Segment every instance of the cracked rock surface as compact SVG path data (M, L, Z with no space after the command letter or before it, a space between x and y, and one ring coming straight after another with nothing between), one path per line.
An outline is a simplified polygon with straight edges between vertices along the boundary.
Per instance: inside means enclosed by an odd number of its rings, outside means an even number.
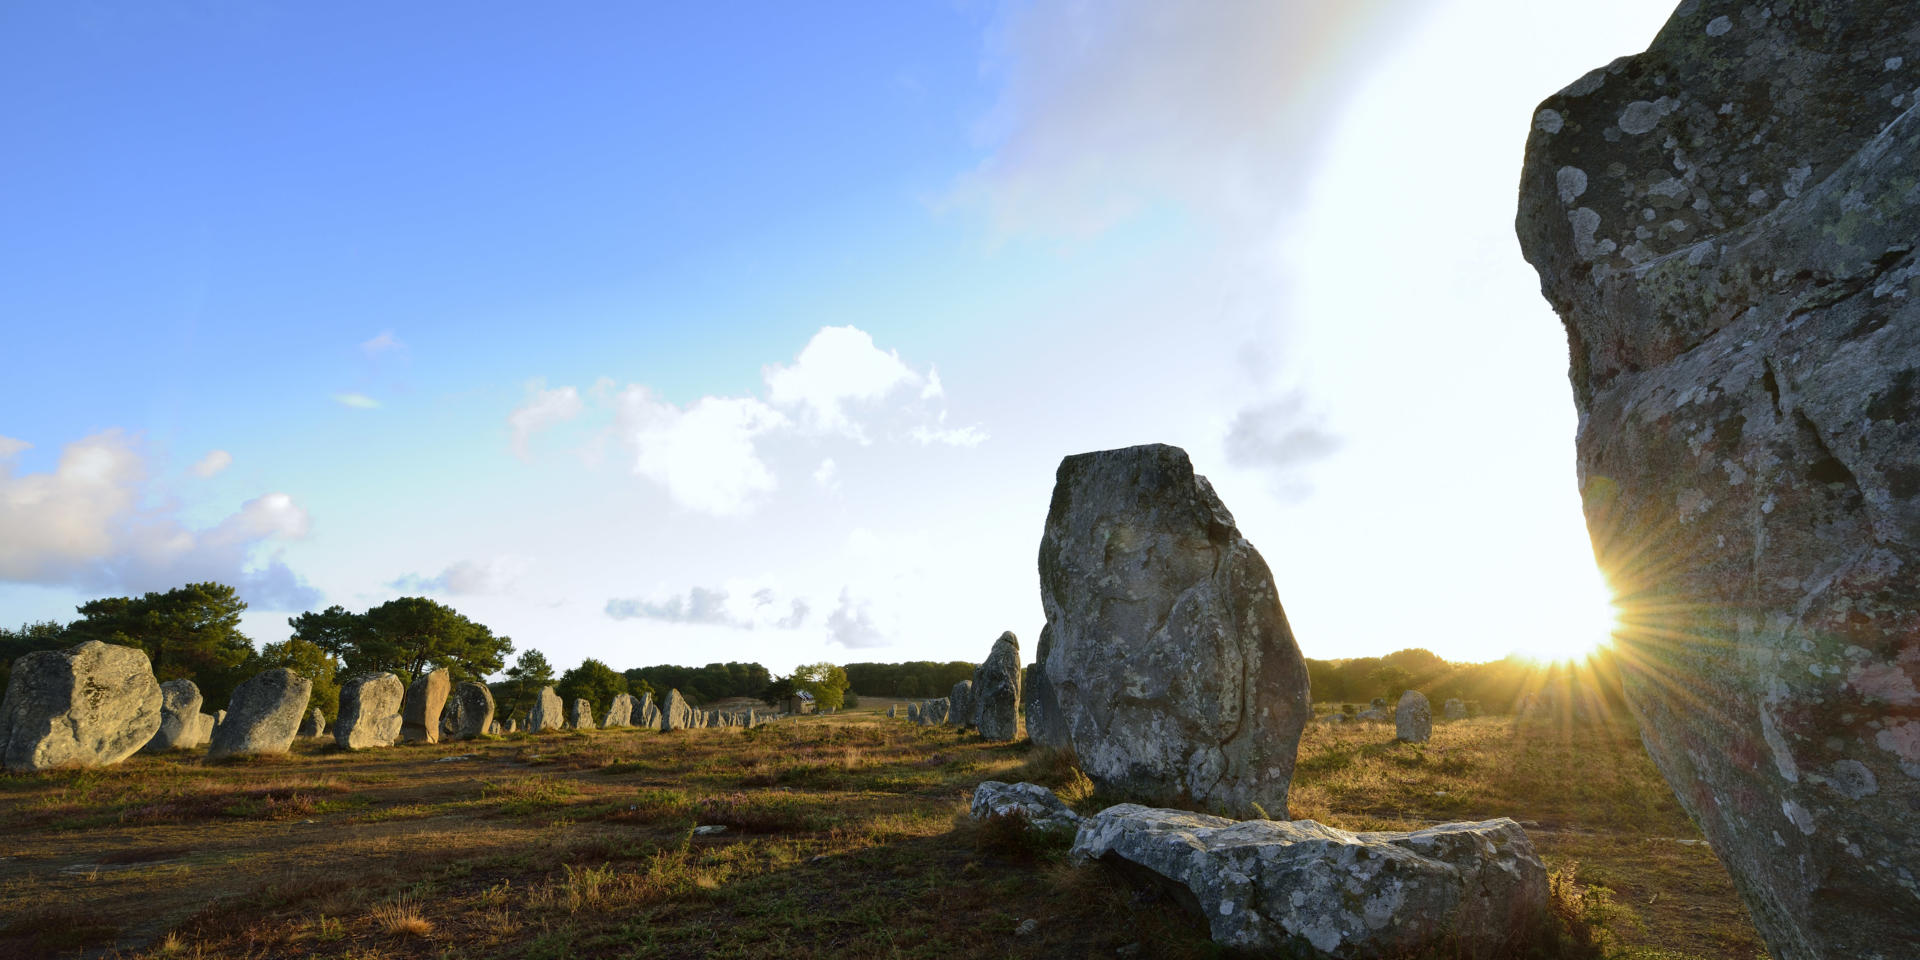
M1076 859L1103 859L1139 867L1173 887L1176 895L1209 924L1212 940L1229 947L1266 955L1332 957L1347 960L1441 953L1479 959L1512 955L1537 933L1548 899L1547 873L1521 828L1510 819L1445 824L1413 832L1349 833L1311 821L1233 820L1176 810L1122 803L1082 820L1071 852Z
M1163 444L1068 456L1060 464L1038 559L1046 623L1039 646L1040 668L1028 721L1038 743L1071 748L1089 779L1108 791L1156 802L1250 814L1254 807L1283 816L1301 729L1311 717L1306 669L1280 603L1269 569L1183 450Z
M1543 103L1535 114L1522 179L1517 233L1569 335L1581 490L1597 557L1619 594L1627 629L1617 640L1626 690L1651 755L1734 878L1772 955L1781 959L1910 957L1920 917L1920 268L1913 254L1920 223L1920 16L1903 0L1771 4L1686 0L1646 52L1594 71Z

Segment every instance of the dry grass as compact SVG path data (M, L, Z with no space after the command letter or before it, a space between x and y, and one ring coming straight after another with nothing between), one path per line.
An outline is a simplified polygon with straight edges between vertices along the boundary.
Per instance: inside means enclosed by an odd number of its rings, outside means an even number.
M1104 956L1136 943L1144 957L1217 957L1200 924L1158 893L1102 869L1069 868L1061 844L965 818L965 793L982 779L1041 781L1083 811L1103 802L1070 756L885 720L871 709L744 730L597 731L347 753L300 746L280 763L207 765L185 756L137 756L114 770L0 777L0 822L11 824L0 879L0 956L109 956L116 941L157 957L753 957ZM1555 872L1555 902L1564 936L1554 956L1752 960L1757 948L1722 871L1676 809L1628 731L1523 733L1495 719L1438 725L1432 744L1396 746L1381 728L1312 727L1302 742L1292 812L1356 829L1507 815L1522 819ZM51 914L41 904L84 902L87 909ZM1016 936L1023 919L1039 920L1039 933ZM695 825L725 825L724 833L695 835Z

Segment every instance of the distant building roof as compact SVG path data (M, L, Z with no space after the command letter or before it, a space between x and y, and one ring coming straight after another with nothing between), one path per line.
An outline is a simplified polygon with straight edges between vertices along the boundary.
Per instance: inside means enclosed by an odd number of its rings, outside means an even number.
M811 701L815 699L813 695L809 691L803 690L796 690L792 695L804 700Z

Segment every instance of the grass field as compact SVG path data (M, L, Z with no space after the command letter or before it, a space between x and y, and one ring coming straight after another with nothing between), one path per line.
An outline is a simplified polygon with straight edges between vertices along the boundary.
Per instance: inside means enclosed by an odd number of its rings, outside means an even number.
M0 956L313 957L1113 957L1120 948L1148 958L1216 956L1203 928L1164 897L1099 868L1071 868L1060 848L1026 843L965 819L966 792L982 779L1046 781L1085 813L1106 803L1059 756L879 717L888 702L868 700L862 710L756 728L565 733L344 754L319 741L298 744L292 756L213 766L195 756L137 757L111 769L0 777ZM1428 745L1393 744L1391 726L1310 726L1302 742L1291 813L1352 829L1407 828L1438 820L1515 816L1563 881L1560 903L1593 921L1607 957L1749 959L1762 954L1725 874L1657 777L1632 730L1531 728L1489 718L1438 725Z

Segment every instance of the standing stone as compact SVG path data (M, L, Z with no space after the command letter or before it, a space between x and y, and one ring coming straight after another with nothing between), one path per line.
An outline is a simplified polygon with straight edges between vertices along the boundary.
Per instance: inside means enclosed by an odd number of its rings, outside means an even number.
M890 704L886 715L890 719L896 718L897 714L898 704Z
M1021 695L1021 666L1018 640L1012 632L1004 632L996 641L987 659L976 670L971 686L971 700L974 722L983 738L993 741L1012 741L1018 736Z
M229 717L214 730L208 754L210 759L241 755L282 754L288 752L307 712L312 682L288 668L275 668L263 672L241 683L229 698Z
M907 719L912 722L919 723L922 705L917 704L909 704L907 710Z
M976 681L970 679L960 681L953 685L948 698L951 715L950 719L953 724L962 728L976 725L969 697ZM976 678L978 673L976 668Z
M341 690L339 708L334 727L335 744L344 749L353 750L391 746L398 738L402 724L402 709L406 688L392 672L360 675L350 678Z
M403 711L402 740L409 742L436 743L440 741L442 713L451 691L450 675L447 669L440 668L418 677L407 689Z
M227 715L227 711L223 709L216 711L215 716L216 726L220 723L225 721Z
M503 729L504 734L511 734L517 732L517 721L511 718L504 720Z
M155 753L179 749L187 749L204 745L205 739L198 739L200 710L204 700L196 684L190 679L177 679L160 684L162 699L160 728L141 751Z
M1920 58L1909 0L1822 0L1757 7L1731 0L1689 0L1645 52L1594 71L1540 105L1528 144L1517 225L1522 247L1570 336L1580 489L1597 560L1616 590L1626 626L1616 637L1624 689L1650 755L1739 887L1771 955L1779 960L1913 957L1920 924L1920 389L1920 203L1913 186L1920 168Z
M164 696L143 650L90 640L67 650L40 650L21 655L14 662L4 698L0 703L0 752L9 771L34 771L65 767L89 767L116 764L151 742L162 723Z
M589 700L582 698L575 698L570 705L568 721L571 728L577 730L596 729L596 725L592 715L593 705Z
M1395 709L1396 739L1404 742L1423 743L1431 739L1432 717L1430 703L1425 695L1415 690L1407 690L1402 695Z
M1053 632L1050 625L1043 625L1036 648L1036 660L1024 673L1024 713L1028 736L1035 744L1054 749L1071 748L1070 734L1066 728L1057 698L1043 666L1050 654Z
M1454 720L1465 719L1468 714L1464 702L1456 698L1446 700L1443 706L1444 717L1448 720Z
M491 691L486 684L475 681L464 681L454 688L446 706L445 714L453 719L448 735L451 739L466 740L475 739L490 729L494 723L495 704Z
M1165 803L1185 802L1245 812L1254 804L1282 817L1301 730L1312 715L1306 670L1265 561L1236 528L1233 517L1179 447L1150 445L1066 457L1059 468L1039 555L1041 593L1048 626L1040 668L1057 702L1061 727L1084 772L1101 789Z
M642 693L637 709L638 725L658 730L663 729L663 714L653 699L650 693Z
M298 736L304 738L318 738L324 734L326 725L323 711L318 707L313 707L303 720L298 732Z
M626 693L621 693L614 696L611 702L602 725L604 727L624 727L630 725L634 703L632 696Z
M918 716L918 723L924 726L942 725L948 723L950 712L950 704L946 697L928 701L921 706Z
M563 728L565 724L563 702L552 686L544 686L537 696L527 718L527 731L535 734L551 730L558 730Z
M661 730L687 729L694 725L694 712L680 692L676 689L671 689L662 706Z
M177 745L179 749L195 749L207 746L210 742L212 733L216 725L215 716L205 713L198 713L192 720L192 732Z

